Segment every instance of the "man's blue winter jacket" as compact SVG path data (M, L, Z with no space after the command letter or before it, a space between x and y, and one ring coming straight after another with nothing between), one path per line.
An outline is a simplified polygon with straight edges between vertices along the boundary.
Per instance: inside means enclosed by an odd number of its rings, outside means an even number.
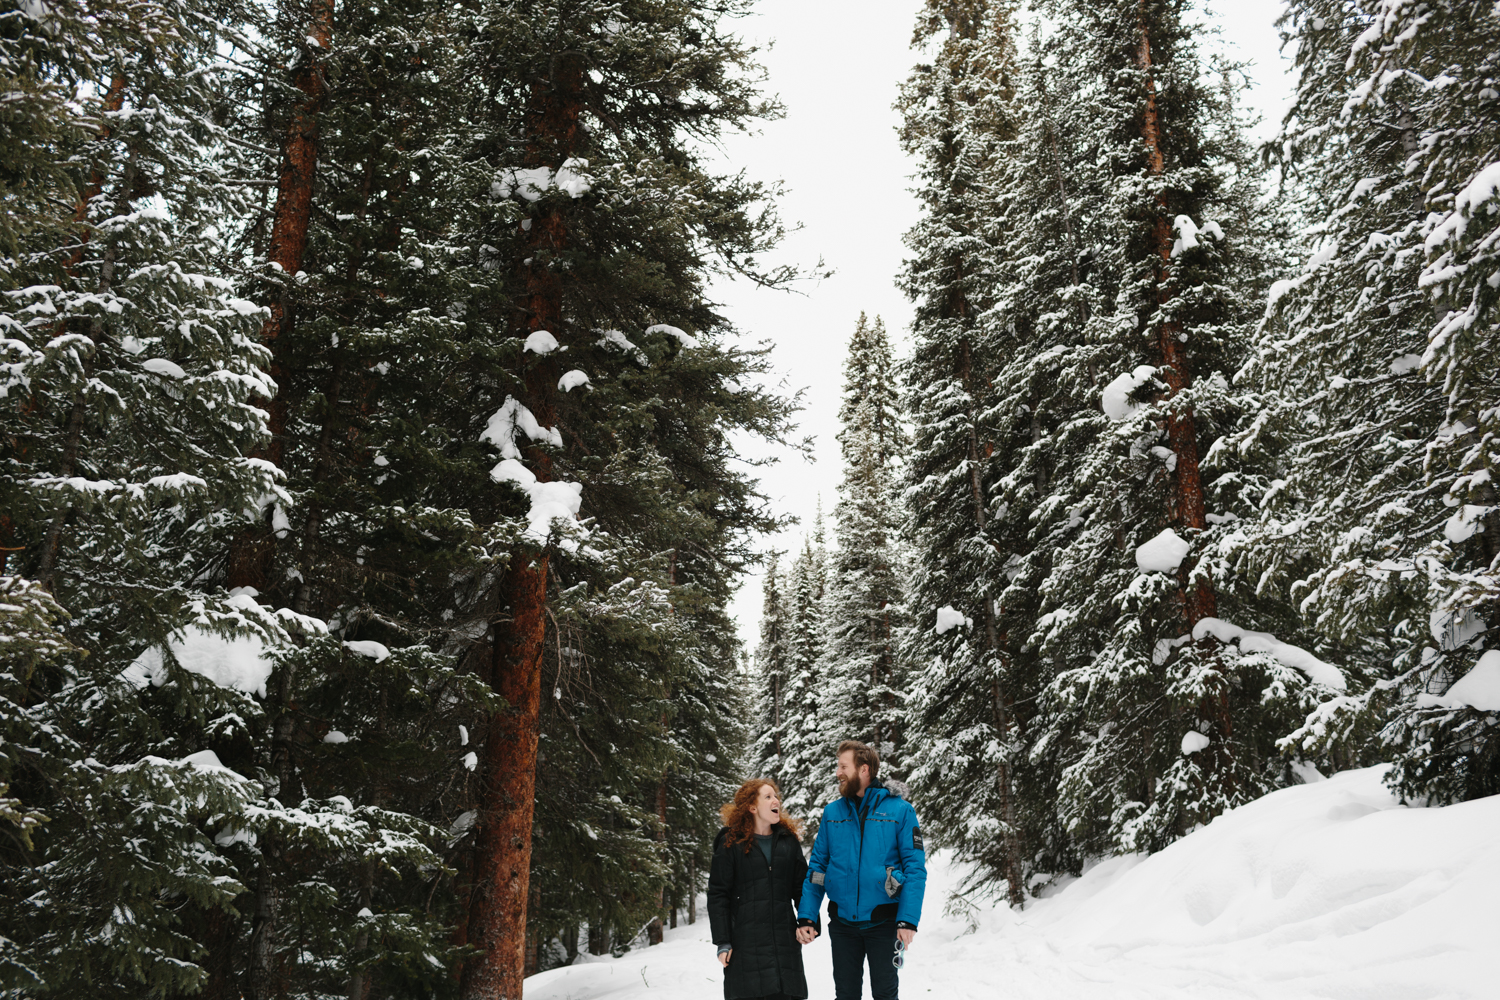
M868 922L877 906L895 903L895 919L915 927L919 923L926 879L925 852L916 814L911 805L881 785L871 785L860 799L839 798L825 807L809 861L797 917L817 921L825 893L837 909L837 917L848 922Z

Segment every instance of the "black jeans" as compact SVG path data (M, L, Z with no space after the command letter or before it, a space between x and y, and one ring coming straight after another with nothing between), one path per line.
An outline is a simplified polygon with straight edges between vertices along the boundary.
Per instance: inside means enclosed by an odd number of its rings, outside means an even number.
M893 963L896 935L896 921L891 919L862 930L836 919L831 919L829 929L836 1000L862 1000L863 970L867 956L870 968L871 994L873 1000L898 1000L898 972Z

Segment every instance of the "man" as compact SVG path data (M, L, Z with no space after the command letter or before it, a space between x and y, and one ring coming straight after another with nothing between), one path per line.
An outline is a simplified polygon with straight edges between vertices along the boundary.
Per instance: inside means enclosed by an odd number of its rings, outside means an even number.
M798 913L798 940L806 945L818 937L818 918L825 892L829 899L829 922L836 1000L861 1000L864 964L869 961L872 1000L898 1000L897 941L902 949L912 944L920 918L926 875L923 839L913 807L878 781L879 758L874 749L851 739L838 746L836 776L841 796L825 807L809 861Z

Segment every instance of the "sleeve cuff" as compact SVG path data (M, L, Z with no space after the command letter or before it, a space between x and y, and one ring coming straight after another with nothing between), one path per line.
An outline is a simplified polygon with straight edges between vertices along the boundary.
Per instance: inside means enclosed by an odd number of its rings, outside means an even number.
M917 931L917 925L913 923L903 920L898 920L896 926L899 929L908 929L913 931Z
M717 954L721 955L732 950L732 944L727 943L718 945L717 950Z

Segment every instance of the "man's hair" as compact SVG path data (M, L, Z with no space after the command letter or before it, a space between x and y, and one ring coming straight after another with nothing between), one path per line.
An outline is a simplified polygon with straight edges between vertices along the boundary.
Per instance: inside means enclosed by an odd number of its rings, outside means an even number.
M853 754L853 761L856 774L862 765L868 765L870 772L870 777L873 782L878 775L880 759L878 754L874 749L863 743L855 740L845 740L838 745L836 756L841 757L844 753L849 752Z

